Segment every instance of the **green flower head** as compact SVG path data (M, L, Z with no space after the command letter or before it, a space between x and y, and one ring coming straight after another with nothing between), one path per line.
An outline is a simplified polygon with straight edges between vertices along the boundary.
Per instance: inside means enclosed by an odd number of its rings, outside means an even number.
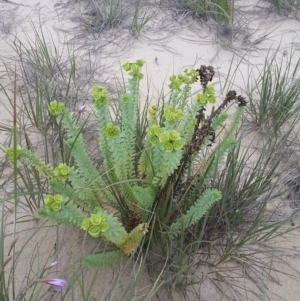
M87 230L88 230L91 225L92 225L90 219L91 218L85 218L81 223L81 228L86 231Z
M220 191L216 190L214 190L212 194L214 197L219 199L222 198L222 195Z
M174 75L170 77L170 82L169 87L170 89L174 89L180 91L182 90L180 88L183 83L183 82L180 78L176 78L176 76Z
M182 81L183 83L185 80L186 78L187 77L182 74L179 74L178 76L178 80Z
M157 110L157 105L152 105L148 110L148 112L150 115L151 116L156 116Z
M92 93L91 91L92 96L96 99L104 97L106 97L108 92L106 89L97 84L98 85L94 85L93 89L92 87Z
M107 106L109 105L109 101L108 98L104 97L103 97L101 98L100 98L96 100L95 101L95 105L98 106Z
M126 93L122 95L120 99L121 101L121 102L125 103L129 103L131 99L129 94L126 94Z
M181 75L180 73L177 77L174 75L173 74L170 78L170 83L169 87L172 89L176 89L179 91L181 91L181 85L184 84L189 85L196 82L199 75L199 73L195 70L192 69L192 70L185 69Z
M214 87L211 85L207 85L206 88L205 94L206 94L208 102L209 102L213 104L214 104L216 100L215 91Z
M61 210L61 203L53 202L51 206L52 211L56 212L60 210Z
M59 166L55 168L54 172L57 178L62 181L66 180L70 174L70 169L65 163L61 163L58 165Z
M107 106L109 103L109 99L108 101L107 95L108 91L100 86L101 85L96 85L92 88L92 92L91 93L95 101L95 105L100 106Z
M205 106L207 104L208 100L208 98L206 94L197 94L196 96L196 100L199 105Z
M130 63L130 71L132 72L128 73L135 78L141 79L143 78L143 74L140 72L143 65L143 60L139 60L135 63Z
M168 121L174 121L176 118L176 113L174 112L168 112L164 114L165 119Z
M196 82L197 80L197 76L198 78L199 74L196 70L190 69L192 70L185 69L184 72L186 76L185 79L185 83L187 84L191 84Z
M13 161L14 159L14 150L10 148L6 148L5 153L8 160Z
M69 167L64 163L60 163L58 167L60 171L61 174L65 176L68 176L70 173Z
M99 237L101 233L101 229L100 227L96 225L93 225L89 227L88 232L91 236L95 238Z
M110 138L115 138L117 137L119 132L119 128L112 123L108 123L106 127L105 132L106 136Z
M182 149L183 145L183 144L182 140L177 140L172 142L174 150L178 150Z
M60 203L63 203L64 200L62 195L58 194L54 195L53 198L54 202L58 203L62 204Z
M147 133L149 137L155 137L156 135L155 129L156 128L152 127L148 129Z
M54 199L52 195L47 195L44 200L45 205L51 205L54 201Z
M155 134L158 136L164 132L164 130L158 126L157 126L155 127L154 128Z
M215 104L216 100L216 96L214 95L210 95L208 99L208 100L211 104Z
M145 63L145 61L141 59L139 59L136 61L136 65L142 67L143 67L143 66Z
M6 156L8 160L13 161L14 159L14 150L11 148L6 148L5 153ZM16 158L19 159L23 151L24 150L20 147L22 146L17 146L16 150L17 152Z
M132 64L131 69L132 73L138 74L141 70L141 67L135 64Z
M127 62L124 64L123 64L122 68L123 67L126 72L127 70L127 72L131 70L131 63Z
M205 94L210 95L211 95L215 94L215 90L213 86L211 85L207 85L206 87Z
M175 80L176 80L176 75L171 75L169 79L171 82Z
M169 152L173 151L173 144L170 142L166 142L162 144L163 149L165 152Z
M65 104L61 102L57 102L55 99L54 101L50 102L50 105L48 107L49 112L53 115L55 116L59 115L64 114L65 110Z
M99 214L91 214L91 216L90 220L92 225L100 225L100 223L101 223L103 219L103 215Z
M174 112L175 110L173 106L169 105L170 106L166 106L164 109L164 112L165 114L170 112Z
M177 130L171 130L170 133L170 138L173 142L175 140L179 140L181 139L180 134Z
M109 227L107 222L106 221L102 221L100 225L100 230L102 233L106 231Z
M153 146L154 145L159 143L159 138L156 136L152 136L154 137L150 137L150 142Z
M47 195L44 200L45 207L48 211L52 211L56 212L60 210L61 210L64 199L62 195L58 194L57 194L53 196L51 195Z
M159 140L160 143L164 143L169 141L170 139L170 135L168 131L165 131L158 136Z
M176 120L180 120L183 116L183 111L181 109L177 109L179 110L176 110L175 114L175 118Z
M45 209L48 211L52 211L52 204L45 204Z

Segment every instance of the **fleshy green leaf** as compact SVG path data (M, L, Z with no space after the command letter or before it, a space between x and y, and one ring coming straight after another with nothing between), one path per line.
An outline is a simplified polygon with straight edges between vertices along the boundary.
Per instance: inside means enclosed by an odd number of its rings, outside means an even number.
M103 236L107 238L110 241L118 246L119 246L124 243L128 235L125 229L122 225L117 218L112 215L108 215L107 218L106 223L107 221L108 228L103 234Z
M120 250L115 250L117 251L104 252L100 254L92 254L85 256L83 260L86 266L90 268L101 268L113 264L122 260L126 258L126 255Z
M175 237L197 222L204 216L209 208L222 197L221 192L215 189L207 189L203 194L196 202L195 204L191 206L189 210L174 223L170 227L168 233L173 239Z

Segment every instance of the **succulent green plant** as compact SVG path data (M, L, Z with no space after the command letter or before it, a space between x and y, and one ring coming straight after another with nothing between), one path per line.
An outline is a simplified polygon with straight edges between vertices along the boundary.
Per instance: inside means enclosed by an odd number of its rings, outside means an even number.
M119 260L134 253L150 228L160 240L172 240L200 221L210 207L222 197L221 192L215 189L205 188L205 184L228 151L236 145L237 141L231 137L238 125L244 110L245 100L234 91L230 91L220 106L212 110L211 116L205 116L206 105L216 103L216 96L213 86L207 84L213 79L214 71L212 67L201 66L198 70L186 70L181 74L170 78L170 100L159 110L157 105L149 105L148 111L147 128L140 132L139 85L143 75L141 71L144 64L144 60L138 60L134 63L126 63L122 66L129 75L128 91L122 95L118 104L120 119L111 119L107 90L97 85L93 87L92 94L98 118L99 146L104 161L100 171L89 156L79 127L75 118L64 103L53 100L49 106L49 112L59 118L67 135L66 144L70 150L75 162L74 167L61 163L55 167L48 166L32 152L20 147L17 150L17 158L25 164L30 165L47 177L56 194L45 196L44 207L38 211L41 216L50 220L79 227L95 239L103 239L115 245L121 252L111 253L107 264L113 263L113 258ZM192 187L192 182L202 183L203 189L195 201L191 202L189 194L181 190L182 187ZM223 124L228 116L224 111L229 103L234 100L238 102L238 106L229 126L223 132ZM197 81L199 76L203 92L197 95L191 103L191 85ZM97 254L87 257L87 264L95 261L97 256L101 257L104 254ZM8 158L12 160L14 156L13 150L8 148L6 152ZM199 160L202 150L208 150L208 154ZM104 258L99 258L99 263L102 267ZM137 140L138 132L144 133ZM194 172L187 173L188 168ZM217 134L221 137L216 141Z

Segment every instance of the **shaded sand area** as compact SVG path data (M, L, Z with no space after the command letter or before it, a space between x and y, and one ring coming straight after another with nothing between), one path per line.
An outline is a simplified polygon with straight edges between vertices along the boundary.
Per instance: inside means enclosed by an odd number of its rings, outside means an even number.
M300 22L292 11L289 16L277 14L269 3L262 1L250 3L236 0L233 24L197 19L187 12L181 11L170 5L156 1L141 1L140 14L150 20L141 26L142 18L133 26L133 7L124 4L124 14L117 29L102 28L94 19L95 12L87 10L85 1L27 0L6 1L0 0L0 81L2 88L0 92L0 123L1 163L4 167L1 178L1 198L11 198L14 183L5 179L11 172L10 166L5 160L3 150L9 143L11 135L14 71L16 67L17 90L25 92L24 87L34 79L35 66L32 58L42 54L56 59L63 69L47 65L46 58L43 65L50 78L48 85L49 91L59 90L63 100L66 95L65 85L68 81L62 74L68 74L72 67L76 69L66 99L74 111L81 105L86 105L85 117L92 111L92 99L89 93L92 86L97 83L109 89L111 100L117 99L122 80L121 64L141 58L146 61L145 76L141 89L141 100L145 99L148 90L154 104L163 89L168 94L168 79L170 75L179 73L185 68L198 68L202 64L215 66L216 74L214 82L220 102L230 88L243 95L251 83L260 73L267 57L276 52L277 59L296 65L300 57ZM171 286L169 294L164 289L149 295L155 281L146 269L139 276L133 273L138 261L122 266L117 265L97 271L80 268L85 277L86 290L90 290L89 299L83 299L81 286L74 281L73 286L74 293L63 300L172 300L170 292L174 300L201 300L205 301L230 300L296 300L300 294L300 238L300 233L298 229L288 234L278 237L271 242L271 248L264 254L255 254L263 245L246 245L240 252L253 252L254 264L246 257L232 257L217 267L195 261L194 273L186 278L195 284L184 291ZM23 277L34 278L42 266L47 266L57 258L61 264L50 272L49 277L70 277L82 256L92 251L96 243L90 238L86 238L80 230L69 227L44 225L44 221L39 219L26 206L26 198L20 198L17 213L12 201L6 202L2 209L5 222L4 260L16 236L15 252L18 256L16 284L20 287L19 292L27 285ZM24 125L23 131L27 134L34 148L43 159L46 155L43 147L47 130L40 131L31 125L23 103L26 99L17 93L18 121ZM282 215L289 215L300 207L299 195L294 195L291 200L284 198L276 203ZM253 152L259 153L261 140L256 134L255 126L250 128L242 141L243 146L253 148ZM127 280L136 278L138 284L131 299L121 297L127 289ZM42 300L61 300L62 294L46 289ZM90 130L96 122L92 119L87 126L88 140L93 147L93 134ZM299 168L297 148L293 159L286 168ZM284 227L287 231L300 225L297 218ZM164 279L172 276L172 271L168 270L159 275ZM109 299L103 297L119 279ZM295 125L295 145L299 140L298 129ZM196 84L193 92L199 92L201 87ZM199 250L200 259L207 250ZM215 253L207 262L214 262ZM56 137L48 137L52 144ZM9 264L5 269L5 273L9 273ZM41 101L42 110L45 102ZM15 295L11 300L18 300ZM160 261L163 268L164 259Z

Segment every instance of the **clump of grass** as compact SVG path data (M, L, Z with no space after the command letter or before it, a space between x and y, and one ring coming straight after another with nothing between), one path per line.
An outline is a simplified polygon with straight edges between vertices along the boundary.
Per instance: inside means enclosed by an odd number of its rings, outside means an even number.
M78 6L83 8L71 19L76 21L84 31L96 36L105 31L114 30L122 28L124 30L130 27L134 36L138 36L150 19L152 14L147 11L147 9L143 9L144 6L141 0L128 1L120 0L106 0L102 1L86 0Z
M168 0L168 2L181 12L181 13L185 15L189 15L195 18L198 18L206 20L209 18L212 18L218 22L232 22L234 18L234 1L228 0L215 0L211 1L199 0L194 0L196 1L190 0L187 1L183 0Z
M71 47L65 47L65 49L58 49L50 36L50 42L46 40L44 32L31 25L35 36L35 41L29 39L24 43L18 40L14 42L13 49L17 52L20 76L18 78L18 82L21 87L20 94L23 104L23 109L26 119L30 121L36 128L41 129L42 124L49 126L49 115L47 110L50 100L54 98L59 100L64 99L69 108L75 111L77 106L83 104L87 100L87 95L84 91L89 84L93 82L96 68L101 66L94 65L94 69L83 65L85 63L79 63L79 52L74 51ZM82 103L77 103L80 98Z
M247 93L249 98L249 105L247 111L249 121L254 123L255 126L276 136L283 130L285 125L289 122L291 127L298 122L300 106L299 102L300 96L300 88L299 71L300 61L298 60L293 68L292 55L288 58L278 58L276 53L272 55L270 54L266 59L263 68L260 72L258 77L253 80L250 75L247 89Z
M300 15L299 16L300 10L299 12L300 5L300 1L298 0L269 0L270 4L276 9L277 13L285 15L294 17L298 19Z
M152 14L153 13L145 11L141 16L141 0L137 0L135 4L134 12L132 20L132 25L131 25L133 32L135 36L139 36L140 34L140 33L147 23L151 20L152 16Z
M78 17L79 21L86 30L86 31L94 33L99 33L110 28L115 28L119 27L124 20L128 12L128 7L125 11L124 0L106 0L102 1L90 0L85 0L84 6L84 11L82 15Z

